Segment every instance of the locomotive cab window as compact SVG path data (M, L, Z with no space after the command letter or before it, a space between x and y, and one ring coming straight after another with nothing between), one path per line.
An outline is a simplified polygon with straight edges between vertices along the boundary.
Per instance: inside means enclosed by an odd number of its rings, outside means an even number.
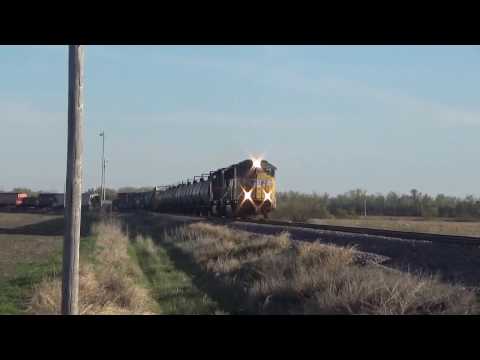
M264 166L262 166L265 172L269 175L273 177L275 176L275 172L276 168L272 165L269 163L265 161Z
M271 167L266 167L265 170L265 172L269 175L273 177L275 176L275 170Z

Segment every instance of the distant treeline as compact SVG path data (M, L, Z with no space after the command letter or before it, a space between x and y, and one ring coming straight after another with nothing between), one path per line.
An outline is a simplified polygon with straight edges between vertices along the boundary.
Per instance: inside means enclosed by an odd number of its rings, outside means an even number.
M368 194L364 191L357 189L335 196L312 194L304 194L291 191L277 194L277 210L271 214L278 218L287 218L297 221L303 221L312 218L323 218L336 217L341 218L362 216L366 210L367 215L388 216L410 216L432 218L436 217L453 218L480 218L480 198L469 196L462 198L440 194L434 197L427 194L423 194L414 189L408 194L398 194L390 191L387 195L379 194Z

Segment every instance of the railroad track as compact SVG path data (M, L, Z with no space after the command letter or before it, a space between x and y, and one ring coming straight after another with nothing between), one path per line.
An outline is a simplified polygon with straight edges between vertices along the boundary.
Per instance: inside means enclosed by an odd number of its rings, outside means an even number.
M182 216L191 219L202 219L220 225L227 225L232 222L263 225L275 226L279 227L308 229L357 234L386 237L391 238L396 238L404 240L425 241L440 244L446 244L466 246L480 247L480 237L453 235L402 231L383 229L359 227L352 227L332 225L327 225L297 222L272 220L258 219L233 219L213 217L172 214L174 216Z
M305 228L309 229L329 231L379 236L413 240L428 241L434 243L440 243L469 246L480 246L480 237L438 234L400 231L383 229L356 227L351 227L331 225L326 225L285 221L267 220L242 219L241 222L277 226L288 227Z
M476 246L480 247L480 237L469 236L451 235L428 233L400 231L384 229L359 227L353 227L296 222L272 220L241 219L233 221L263 225L309 229L356 234L370 235L420 241L426 241L434 243L439 243L468 246ZM17 209L13 211L2 208L1 212L45 213L61 213L61 211L55 211L42 209L38 210L22 209ZM225 218L199 217L195 216L191 218L199 218L216 223L227 224L233 220L223 219ZM178 214L170 214L173 215L180 215Z
M141 226L159 225L157 232L163 229L167 230L197 222L205 222L263 235L277 235L284 231L290 231L292 241L321 242L341 247L346 246L354 248L361 258L369 262L378 263L390 269L416 274L434 274L446 282L460 283L466 286L478 288L480 281L480 237L455 236L435 234L340 226L269 220L239 219L185 215L170 213L160 213L147 211L136 211L125 214L127 222L130 215L133 215L132 223Z

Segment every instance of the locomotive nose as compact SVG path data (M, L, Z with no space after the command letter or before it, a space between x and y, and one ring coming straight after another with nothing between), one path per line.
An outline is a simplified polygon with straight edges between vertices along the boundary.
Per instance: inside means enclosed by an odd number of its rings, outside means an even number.
M266 190L263 186L257 185L248 190L242 187L243 194L241 204L242 206L246 202L250 203L256 207L261 207L264 205L269 205L269 206L273 205L274 200L273 197L273 190Z

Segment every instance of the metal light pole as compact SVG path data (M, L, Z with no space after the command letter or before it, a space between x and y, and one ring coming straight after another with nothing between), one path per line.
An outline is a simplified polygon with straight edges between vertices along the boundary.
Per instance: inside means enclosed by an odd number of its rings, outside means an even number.
M105 134L103 130L100 134L100 135L102 138L102 162L101 169L102 167L101 180L101 206L105 198L105 191L104 187L105 173L105 160L104 156L105 144Z
M367 198L366 193L365 191L364 200L364 215L366 218L367 214L366 201Z
M103 197L104 202L106 199L106 165L108 162L108 160L106 159L104 159L103 174L104 172L103 181L103 192L104 190Z

